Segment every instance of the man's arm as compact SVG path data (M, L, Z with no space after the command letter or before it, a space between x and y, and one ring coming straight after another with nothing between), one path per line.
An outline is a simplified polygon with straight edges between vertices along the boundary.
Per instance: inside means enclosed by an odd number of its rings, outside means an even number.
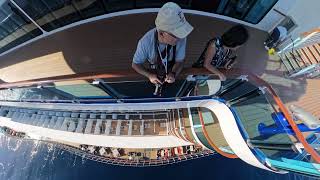
M173 65L172 72L176 73L175 74L175 77L178 77L182 70L184 65L184 61L180 61L182 62L175 62L174 67Z
M133 62L132 63L132 68L138 73L148 78L149 77L151 73L145 69L143 65L141 64L137 64Z
M181 72L183 68L184 62L185 61L180 61L182 62L175 62L175 64L174 64L171 72L169 72L165 80L166 82L171 83L175 82L176 77L178 77L178 76Z
M148 47L149 45L147 40L146 42L144 38L140 39L142 40L139 40L136 51L133 58L132 64L132 68L138 73L146 77L150 80L151 83L156 84L161 84L160 80L158 79L156 75L150 72L146 69L144 68L143 64L148 57L147 55L149 50Z
M148 78L149 79L151 83L156 84L162 84L162 83L157 77L157 75L152 73L145 69L143 65L141 64L135 64L133 61L132 63L132 67L135 71L144 76Z

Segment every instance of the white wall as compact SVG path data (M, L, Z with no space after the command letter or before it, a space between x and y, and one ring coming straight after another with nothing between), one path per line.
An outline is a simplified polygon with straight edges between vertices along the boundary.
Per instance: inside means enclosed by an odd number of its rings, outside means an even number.
M300 36L301 33L312 30L312 29L320 27L320 15L319 17L320 11L320 0L298 0L290 10L288 13L289 16L291 16L298 26L290 33L292 35L293 39L295 39Z

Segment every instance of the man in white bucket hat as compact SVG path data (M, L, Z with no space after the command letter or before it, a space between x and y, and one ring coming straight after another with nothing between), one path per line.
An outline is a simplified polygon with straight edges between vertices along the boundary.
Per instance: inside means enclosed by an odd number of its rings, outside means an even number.
M132 68L139 73L145 76L149 79L151 83L159 85L165 83L171 83L175 82L175 79L181 71L183 67L183 63L185 58L186 38L191 32L193 28L186 20L183 13L181 8L176 4L172 2L168 2L162 6L157 15L155 22L156 27L150 30L139 40L136 51L134 55L132 64ZM147 60L150 65L150 69L146 69L143 65Z

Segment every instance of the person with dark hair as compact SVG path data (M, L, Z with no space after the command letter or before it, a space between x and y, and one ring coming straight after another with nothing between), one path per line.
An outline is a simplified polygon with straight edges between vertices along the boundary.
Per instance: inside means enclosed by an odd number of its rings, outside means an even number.
M247 29L241 25L235 25L227 31L220 37L216 37L211 39L206 45L204 50L197 61L193 65L193 67L204 67L214 74L218 75L221 81L225 81L226 79L224 74L217 69L219 68L226 69L230 69L235 63L236 56L235 51L247 41L249 37Z

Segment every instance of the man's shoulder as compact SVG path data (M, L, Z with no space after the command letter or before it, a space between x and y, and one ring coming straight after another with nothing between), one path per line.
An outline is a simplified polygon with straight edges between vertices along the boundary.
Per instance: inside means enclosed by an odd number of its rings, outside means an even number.
M145 33L143 37L139 40L136 51L133 58L133 62L137 64L140 64L145 62L145 60L150 59L150 57L152 53L152 49L154 42L154 38L155 28L154 28Z
M154 38L155 28L154 28L150 30L144 34L144 35L139 41L140 44L150 46L150 43L154 43Z
M186 44L187 38L182 38L184 39L180 39L177 41L177 45L182 45Z

